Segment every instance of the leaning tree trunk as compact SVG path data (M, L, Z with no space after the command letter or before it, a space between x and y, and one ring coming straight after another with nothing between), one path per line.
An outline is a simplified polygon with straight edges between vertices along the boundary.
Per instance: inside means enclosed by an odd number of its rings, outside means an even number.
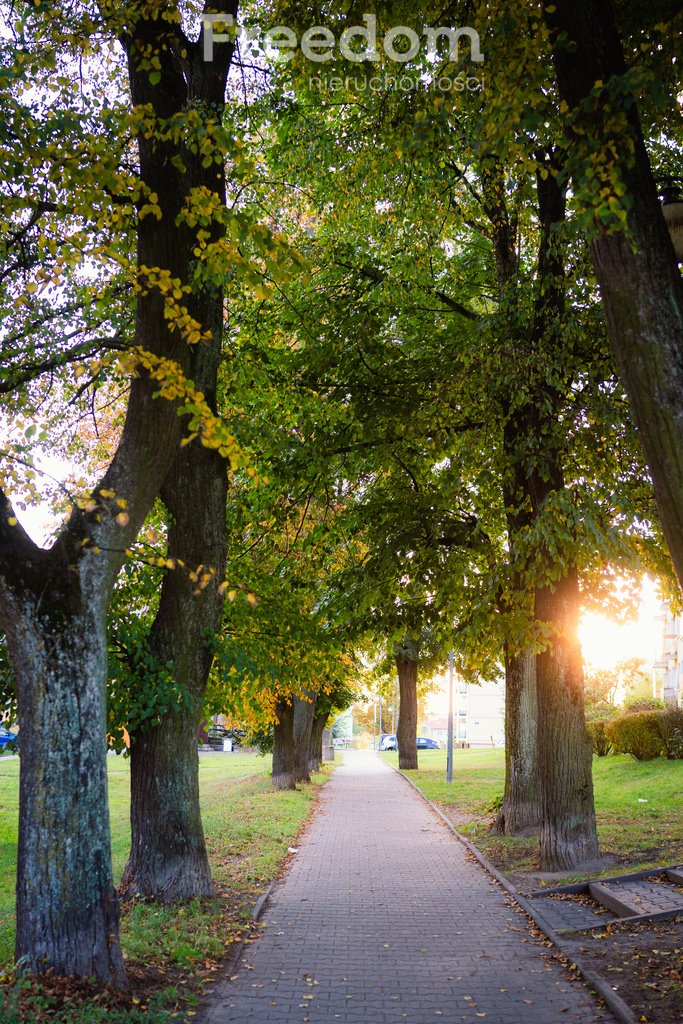
M683 584L683 333L683 282L662 212L639 121L636 97L622 87L626 66L611 4L606 0L555 0L544 4L546 22L553 35L553 53L560 96L566 103L577 130L572 137L572 172L579 189L586 168L600 166L595 149L610 147L609 157L601 161L608 171L607 189L618 179L624 184L628 231L602 229L593 242L594 265L602 296L610 338L652 478L660 518L679 580ZM613 156L613 124L620 117L620 148ZM596 83L605 84L598 93Z
M579 593L577 572L572 569L553 586L541 587L537 593L537 614L540 621L551 624L554 632L550 646L537 657L539 786L541 801L540 865L543 871L571 870L582 862L598 857L598 846L593 797L592 770L592 745L585 726L582 657L578 639Z
M106 614L116 574L170 468L180 441L179 403L158 396L161 381L148 375L157 369L178 384L189 365L184 313L172 322L159 280L188 288L197 241L182 214L191 184L186 170L193 146L174 134L142 129L137 140L142 196L156 196L154 214L141 211L136 221L138 265L134 341L140 361L132 382L125 423L115 457L85 508L75 508L50 551L39 550L17 523L9 499L0 491L0 626L7 637L16 677L22 734L17 895L17 956L34 972L91 977L125 988L126 982L118 940L117 904L112 884L107 813L105 718L106 650ZM126 50L132 103L149 111L152 124L167 124L225 84L233 50L232 43L217 44L213 63L203 62L201 44L182 48L180 27L143 10L112 28ZM149 75L150 55L159 62L154 76ZM235 12L231 0L215 6Z
M397 653L396 660L399 684L399 713L397 731L397 735L399 758L399 768L409 770L417 769L418 763L416 742L417 726L417 687L418 661L406 654Z
M540 814L537 778L537 705L536 680L536 654L528 648L515 655L506 650L505 665L505 786L502 806L496 820L496 828L505 834L513 835L538 826Z
M304 697L296 697L294 701L293 736L295 752L295 759L294 778L295 782L310 782L309 761L309 754L312 730L315 714L317 695L314 691L307 691Z
M296 761L294 739L294 706L291 700L281 698L276 705L276 720L274 724L273 741L272 772L272 786L277 789L296 789L295 778Z
M20 818L18 847L16 959L32 972L96 978L124 989L127 983L118 938L118 903L112 878L105 753L105 709L106 649L104 625L107 597L95 589L80 591L77 574L71 586L51 589L49 577L37 601L25 598L4 620L10 653L15 671L21 724ZM7 591L1 600L5 613L13 602Z

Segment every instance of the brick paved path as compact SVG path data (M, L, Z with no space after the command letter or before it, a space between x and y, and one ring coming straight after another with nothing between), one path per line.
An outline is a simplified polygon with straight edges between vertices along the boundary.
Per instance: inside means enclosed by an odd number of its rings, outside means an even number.
M411 787L372 753L351 752L322 792L321 805L284 879L275 886L265 916L263 934L246 949L233 979L217 986L211 1005L197 1016L205 1024L291 1024L310 1021L319 1024L383 1024L486 1021L496 1024L536 1024L613 1022L586 990L546 956L548 949L530 935L525 916L511 906L507 896Z

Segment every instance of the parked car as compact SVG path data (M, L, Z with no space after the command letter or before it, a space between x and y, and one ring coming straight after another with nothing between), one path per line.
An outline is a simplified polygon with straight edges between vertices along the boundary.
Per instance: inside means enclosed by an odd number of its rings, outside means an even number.
M0 750L4 750L8 748L15 749L18 747L19 739L18 734L11 731L4 726L0 724Z
M390 750L398 750L397 736L394 734L383 734L380 738L379 751ZM426 737L417 737L416 744L418 750L425 749L440 749L440 745L436 740Z
M416 745L418 750L425 749L440 749L440 744L435 740L431 738L427 737L417 737Z

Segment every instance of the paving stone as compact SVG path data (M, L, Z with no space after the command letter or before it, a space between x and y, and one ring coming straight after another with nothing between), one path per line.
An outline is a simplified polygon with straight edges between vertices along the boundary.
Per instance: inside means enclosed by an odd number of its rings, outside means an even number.
M195 1019L202 1024L232 1024L254 1020L264 1024L383 1024L488 1021L492 1024L595 1024L614 1021L585 988L548 957L548 947L529 930L527 919L478 863L472 861L448 827L404 780L371 752L346 752L345 761L322 791L321 804L285 876L273 889L258 938L248 946L232 980L219 983Z

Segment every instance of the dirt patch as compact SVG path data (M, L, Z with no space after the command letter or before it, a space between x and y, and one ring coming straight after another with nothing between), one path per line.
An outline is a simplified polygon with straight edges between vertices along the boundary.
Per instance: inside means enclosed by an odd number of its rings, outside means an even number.
M676 919L625 926L606 927L597 933L587 933L568 941L568 947L583 959L587 959L595 971L621 998L632 1010L637 1020L651 1024L679 1024L683 1019L683 915Z

